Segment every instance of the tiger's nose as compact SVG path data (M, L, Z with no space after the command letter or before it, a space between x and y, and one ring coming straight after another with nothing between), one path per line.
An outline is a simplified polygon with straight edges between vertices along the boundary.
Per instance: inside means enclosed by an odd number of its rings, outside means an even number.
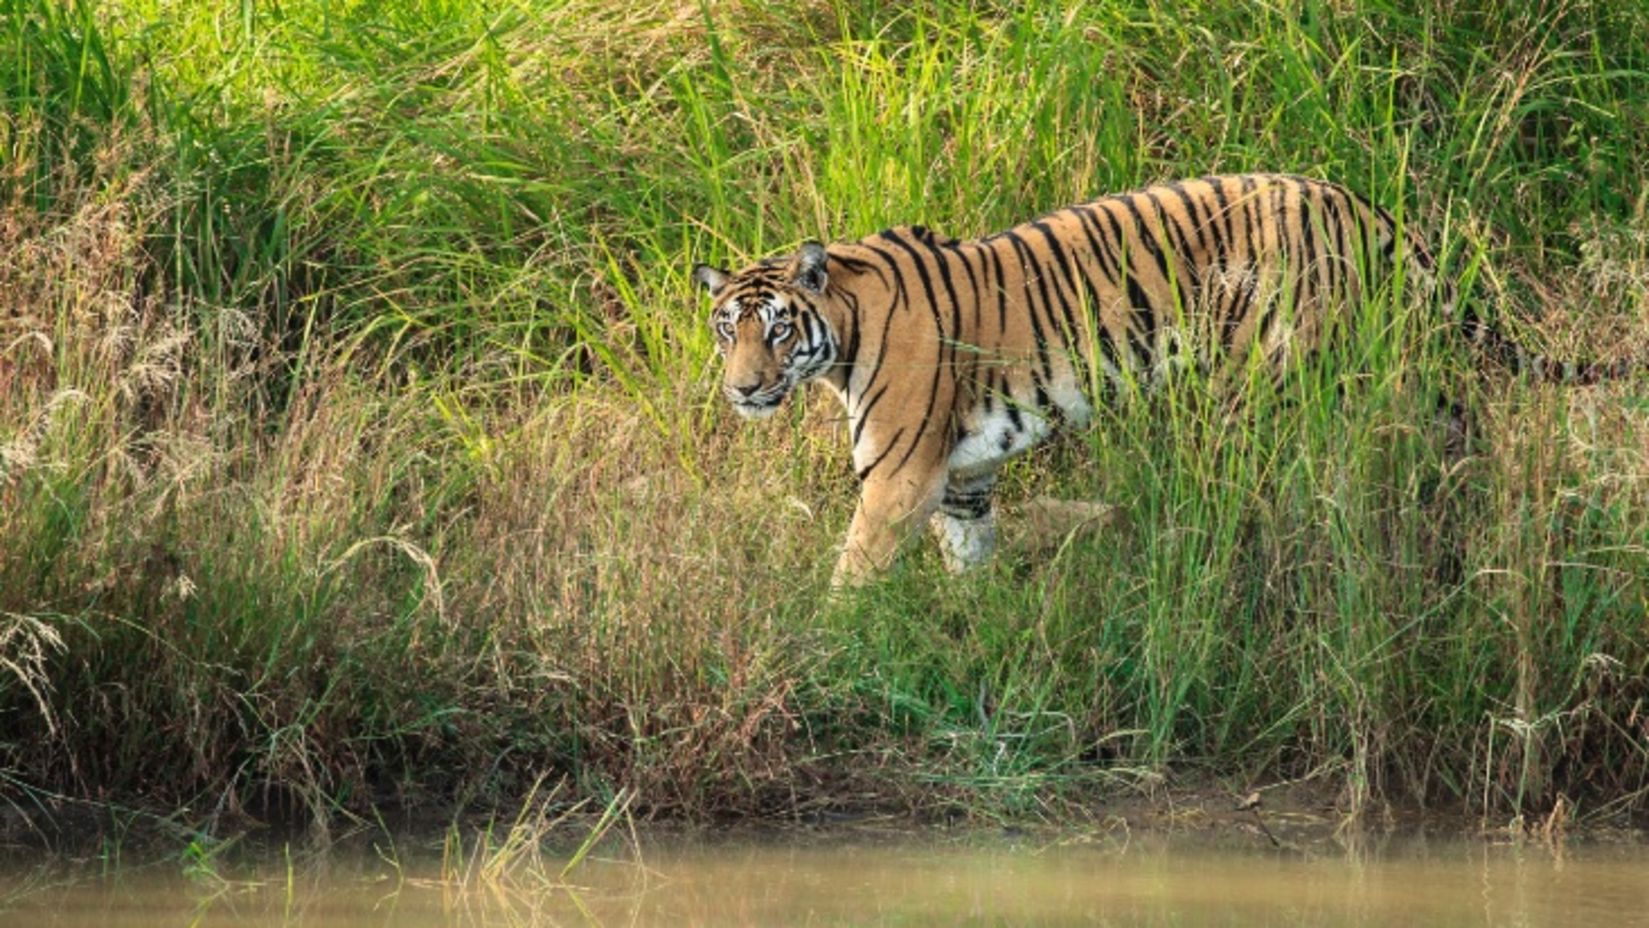
M760 381L756 381L748 384L738 384L734 385L734 390L742 397L749 397L755 393L760 389L761 385Z

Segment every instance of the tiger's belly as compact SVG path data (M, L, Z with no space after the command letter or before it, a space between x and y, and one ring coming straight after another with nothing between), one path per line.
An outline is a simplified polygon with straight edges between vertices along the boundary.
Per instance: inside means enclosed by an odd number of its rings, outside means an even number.
M1009 459L1033 447L1054 430L1056 422L1077 427L1085 426L1093 411L1088 399L1073 384L1050 387L1045 395L1046 405L1003 397L977 402L959 416L959 437L948 458L948 469L953 477L963 479L993 472Z

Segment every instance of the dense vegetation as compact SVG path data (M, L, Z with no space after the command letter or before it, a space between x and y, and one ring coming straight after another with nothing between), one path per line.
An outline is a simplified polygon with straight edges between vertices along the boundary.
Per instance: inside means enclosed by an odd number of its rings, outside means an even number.
M284 2L0 0L0 794L27 810L58 797L211 814L341 814L512 802L543 774L598 802L625 791L648 813L699 817L870 805L1034 815L1119 790L1201 778L1238 787L1304 777L1337 791L1348 812L1383 802L1475 810L1501 821L1567 800L1600 815L1649 810L1649 384L1561 390L1475 369L1431 309L1377 301L1356 344L1297 373L1282 392L1233 404L1179 383L1010 468L1007 504L1044 494L1115 503L1119 525L952 581L924 546L864 593L829 599L826 581L855 493L837 409L817 391L763 425L739 423L716 398L714 352L687 274L694 259L736 264L812 237L848 238L907 221L972 236L1095 194L1182 175L1265 168L1335 178L1404 213L1484 308L1528 344L1584 358L1649 351L1649 9L1637 0L1282 2L620 4L599 0ZM1469 400L1479 431L1465 460L1448 459L1434 412L1442 392Z

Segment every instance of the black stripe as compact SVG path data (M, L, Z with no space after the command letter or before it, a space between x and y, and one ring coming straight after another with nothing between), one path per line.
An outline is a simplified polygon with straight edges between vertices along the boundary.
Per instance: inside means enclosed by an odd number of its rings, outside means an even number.
M1148 189L1143 193L1154 209L1163 236L1172 252L1168 257L1172 259L1171 276L1168 280L1172 288L1178 311L1182 315L1191 309L1187 296L1187 283L1194 288L1197 282L1189 268L1192 249L1182 224L1170 214L1154 191Z
M884 237L904 249L913 261L927 298L937 337L939 354L928 391L928 402L918 429L909 446L894 467L895 473L903 469L933 423L938 399L940 381L955 349L954 342L946 338L936 292L926 266L916 249L890 230L883 233ZM960 313L955 304L954 291L950 288L947 269L942 274L951 297L952 315Z
M1149 370L1152 353L1148 339L1154 334L1156 328L1154 307L1149 296L1139 284L1135 261L1132 256L1134 249L1125 248L1124 277L1131 307L1133 311L1125 329L1135 356L1142 366L1142 371ZM1121 241L1127 243L1120 222L1108 208L1105 213ZM1154 250L1154 246L1140 245L1150 250Z
M1146 338L1154 333L1153 329L1141 333L1136 331L1135 327L1131 325L1126 327L1127 336L1142 373L1150 371L1152 355L1151 343ZM1125 279L1130 301L1137 314L1143 312L1147 319L1152 318L1149 306L1149 298L1140 286L1135 275L1130 275Z
M1263 252L1264 244L1257 218L1259 198L1256 194L1256 186L1252 177L1244 176L1242 180L1242 208L1245 230L1248 236L1248 251L1247 260L1256 267L1252 269L1258 274L1258 261Z
M1136 233L1135 239L1156 261L1164 285L1169 287L1171 279L1166 258L1139 209L1130 197L1121 197L1120 200L1127 208L1132 217ZM1152 334L1157 330L1156 309L1148 300L1144 306L1136 306L1136 309L1144 314L1144 327L1147 334ZM1131 282L1135 275L1129 274ZM1130 260L1130 270L1134 263Z
M1224 243L1220 246L1222 261L1229 261L1236 244L1235 228L1232 221L1229 201L1224 189L1223 178L1207 178L1206 181L1211 185L1218 209L1220 221L1225 225Z
M948 344L950 353L954 355L955 349L954 339L961 334L961 306L958 299L948 260L943 252L933 245L930 237L926 243L928 256L932 258L939 271L940 278L950 302L951 327L949 331L941 333L951 336L951 340ZM913 259L920 261L920 256L915 250L911 249Z
M1119 288L1127 274L1120 251L1122 242L1117 242L1118 254L1112 255L1110 241L1100 223L1099 215L1104 214L1108 222L1115 228L1115 224L1108 212L1090 203L1079 212L1084 221L1085 228L1090 230L1090 239L1098 245L1096 253L1101 259L1101 268L1107 275L1111 287ZM1104 312L1105 306L1097 306L1096 311L1096 324L1101 335L1101 344L1115 371L1120 375L1124 366L1120 359L1120 353ZM1123 320L1125 338L1129 338L1131 311Z
M1103 271L1113 285L1120 283L1121 275L1120 259L1112 255L1109 244L1094 214L1096 210L1091 204L1078 208L1077 213L1090 242L1090 247L1095 255Z
M851 386L852 370L856 363L860 346L860 324L858 316L858 298L850 292L842 290L841 297L848 307L847 320L851 329L837 363L844 369L844 395L850 400L849 390ZM842 338L844 333L837 333L838 339Z
M1258 279L1251 277L1240 286L1229 312L1222 321L1222 343L1225 353L1229 354L1234 344L1235 334L1252 305L1258 285Z
M1133 195L1115 197L1113 202L1119 202L1126 208L1132 221L1135 233L1134 239L1155 260L1161 279L1166 283L1169 279L1169 267L1168 260L1155 233L1151 229Z
M1115 344L1104 318L1104 299L1092 277L1079 262L1078 271L1082 276L1092 307L1091 317L1098 332L1103 353L1114 369L1121 370ZM1095 254L1095 262L1101 271L1105 271L1103 234L1099 233L1097 223L1085 209L1078 209L1079 223L1089 244L1090 253Z
M865 390L869 389L879 376L889 353L887 349L887 337L897 310L901 301L908 307L909 301L902 273L898 269L892 256L880 249L869 246L864 246L883 261L892 277L894 295L883 317L884 324L875 363L865 381ZM862 407L857 411L850 410L850 414L863 415Z
M1072 297L1078 297L1078 291L1074 281L1070 276L1067 253L1051 229L1040 219L1029 224L1044 237L1053 258L1058 275L1055 281L1055 295L1059 297L1059 303L1065 325L1064 332L1067 340L1074 339L1080 331L1079 324L1069 300L1065 296L1065 290L1069 291ZM1060 287L1061 281L1065 284L1064 289Z
M972 257L972 249L963 247L961 243L953 241L943 245L946 249L955 254L967 273L971 296L969 303L973 310L973 335L977 339L979 335L983 301L982 296L983 290L980 280L976 275Z
M1269 189L1275 200L1272 210L1271 223L1276 228L1279 248L1279 265L1284 274L1291 274L1296 252L1287 220L1286 189L1281 183L1274 181ZM1282 292L1289 291L1288 281L1284 280L1278 282Z
M1212 214L1210 209L1205 216L1205 203L1202 195L1192 195L1182 182L1169 185L1169 191L1181 200L1191 224L1191 228L1203 253L1202 259L1206 261L1223 250L1219 243L1219 229L1211 220ZM1212 236L1216 244L1211 247L1208 242Z
M1027 317L1031 325L1041 370L1041 377L1052 379L1052 369L1049 357L1047 340L1035 298L1031 291L1032 272L1037 266L1026 241L1013 230L1007 230L1002 234L1012 245L1021 265L1027 308ZM1041 274L1036 274L1036 287L1042 297L1043 305L1047 304L1046 287Z
M898 246L909 255L914 265L922 287L922 291L934 320L936 328L941 334L944 330L939 313L938 296L926 266L915 249L891 230L882 233L883 238Z
M1314 205L1307 188L1297 180L1290 180L1294 184L1298 203L1299 220L1303 249L1305 253L1305 270L1301 280L1305 287L1313 288L1320 283L1320 270L1317 260L1317 231ZM1308 294L1303 292L1298 297L1302 300L1307 298Z
M888 385L884 383L877 389L867 395L864 401L854 414L859 418L853 427L851 437L851 447L856 447L869 420L869 413L886 392Z
M861 273L874 270L883 281L884 285L889 283L886 274L872 263L864 260L831 253L827 255L828 259L839 263L854 273Z
M1333 263L1334 279L1338 282L1342 300L1349 304L1355 295L1360 298L1364 282L1354 277L1354 262L1352 232L1347 212L1351 207L1343 189L1335 185L1325 192L1325 201L1332 215L1338 259Z
M796 314L795 323L804 335L803 343L809 346L819 346L822 341L819 337L820 328L815 327L816 310L811 307L806 307L808 311Z
M962 520L975 520L987 516L991 509L991 490L961 492L953 491L947 488L941 504L942 511L948 516Z
M983 244L986 256L993 270L994 274L999 314L999 335L1006 332L1007 326L1007 304L1005 280L1000 258L993 244Z
M905 430L902 426L895 433L877 457L868 465L857 472L858 479L863 483L870 475L882 462L897 444Z

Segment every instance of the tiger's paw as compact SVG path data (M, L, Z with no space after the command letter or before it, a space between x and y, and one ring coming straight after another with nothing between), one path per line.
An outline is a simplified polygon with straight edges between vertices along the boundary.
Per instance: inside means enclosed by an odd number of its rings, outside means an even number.
M995 520L988 515L980 518L962 519L938 511L931 517L931 527L938 541L946 569L952 574L960 574L984 565L992 558L996 545Z

